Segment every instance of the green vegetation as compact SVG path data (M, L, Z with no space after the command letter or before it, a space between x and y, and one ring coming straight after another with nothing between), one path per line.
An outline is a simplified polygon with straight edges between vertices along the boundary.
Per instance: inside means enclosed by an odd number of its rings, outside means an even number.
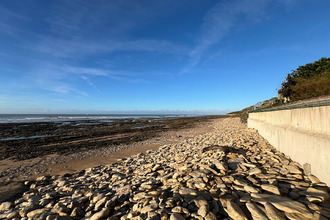
M330 58L321 58L321 59L312 63L307 64L303 66L298 66L297 70L293 70L292 73L288 74L285 81L282 84L282 86L278 93L284 97L288 98L292 101L318 96L325 95L330 93Z
M288 100L293 101L314 97L330 94L330 58L322 58L319 60L299 67L291 73L287 75L286 80L282 83L282 87L279 91L279 97L260 102L254 105L241 110L236 112L229 113L229 115L234 115L240 117L242 122L247 123L248 113L250 111L264 109L282 105L288 102Z

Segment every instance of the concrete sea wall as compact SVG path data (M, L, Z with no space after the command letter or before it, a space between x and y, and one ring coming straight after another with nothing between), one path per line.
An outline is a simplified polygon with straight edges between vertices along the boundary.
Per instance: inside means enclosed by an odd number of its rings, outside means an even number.
M284 153L292 159L307 167L311 165L311 173L318 177L322 181L330 185L330 106L321 106L319 107L313 107L261 112L257 112L249 113L248 123L248 127L256 129L266 140L278 150Z

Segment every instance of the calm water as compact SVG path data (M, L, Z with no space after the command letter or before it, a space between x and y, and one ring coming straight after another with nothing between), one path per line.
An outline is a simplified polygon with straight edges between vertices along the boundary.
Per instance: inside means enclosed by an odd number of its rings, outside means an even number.
M131 114L133 115L123 114L0 114L0 123L22 123L45 122L55 122L72 121L91 120L95 120L104 121L116 119L133 119L148 118L152 118L156 119L157 118L178 117L182 117L193 116L191 115L137 115Z

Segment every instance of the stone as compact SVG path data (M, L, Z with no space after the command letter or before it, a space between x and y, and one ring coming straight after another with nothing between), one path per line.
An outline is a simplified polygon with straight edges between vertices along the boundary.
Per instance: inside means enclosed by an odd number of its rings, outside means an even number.
M316 212L314 214L314 218L312 219L323 220L327 220L329 219L320 214Z
M108 208L103 208L102 210L94 214L90 219L91 220L97 220L108 217L108 216L110 212Z
M172 213L170 217L170 220L185 220L185 218L181 215L177 213Z
M253 193L258 193L259 191L257 188L247 185L245 187L244 185L244 189L246 192Z
M95 208L95 211L97 211L103 207L101 206L104 206L107 200L107 198L105 197L96 202L95 206L94 210Z
M263 190L274 194L281 195L279 190L276 186L268 184L262 184L261 187Z
M145 206L141 209L141 213L147 213L153 211L158 208L158 207L157 203L156 205L152 204Z
M295 166L289 165L285 165L284 168L285 168L290 172L288 173L295 174L300 174L303 173L299 170L300 169Z
M181 206L177 206L175 207L171 210L173 213L182 213L183 211Z
M196 181L194 184L195 187L202 190L207 186L203 181Z
M85 212L79 207L75 207L72 212L70 216L77 217L81 217L85 215Z
M278 210L272 205L270 203L266 202L264 205L267 217L271 220L283 220L287 219L285 218L285 214L282 212Z
M306 196L306 198L309 202L314 203L322 203L323 201L320 197L308 196Z
M311 175L311 165L309 163L305 163L304 165L303 163L303 168L305 176L306 175Z
M287 197L277 196L279 195L260 194L252 193L251 196L253 201L258 202L262 204L264 204L268 202L270 203L278 209L285 212L302 214L307 217L312 218L312 215L308 210L305 205L301 203L291 199Z
M214 163L214 164L218 170L219 168L220 172L222 170L223 171L227 171L228 169L228 167L226 163L217 161L217 162Z
M280 170L280 174L285 175L289 174L289 170L288 170L284 168Z
M252 168L256 168L256 165L255 164L247 163L242 163L242 165L244 165L246 167Z
M238 220L248 220L248 219L241 208L235 203L234 202L229 200L228 202L227 200L227 209L226 211L229 216L233 219Z
M31 211L28 213L27 212L27 217L31 218L35 216L36 215L43 214L41 213L47 212L50 210L47 208L41 208L43 209L38 209Z
M11 207L13 204L14 203L8 202L3 202L2 204L1 202L0 208L0 212L8 211Z
M260 174L263 172L258 168L253 168L255 169L251 169L249 172L249 175L255 175Z
M248 176L245 178L254 184L258 184L258 181L252 177L250 176Z
M268 220L268 219L264 212L261 210L260 209L256 204L248 202L247 204L246 202L246 206L249 211L250 212L253 219L254 220Z
M321 182L318 178L313 175L308 175L308 177L312 183L315 183L313 184Z
M309 187L306 192L302 193L306 195L307 199L311 198L315 198L315 197L320 199L320 202L324 202L324 201L328 200L329 196L328 192L327 191L327 190L318 189L311 187Z
M210 212L205 216L205 218L203 219L208 220L217 220L217 217L214 213Z
M190 195L197 196L197 191L193 189L187 188L182 188L180 189L179 190L179 194L183 196Z
M4 218L9 219L16 219L20 218L19 212L18 211L15 211L11 212L5 215L7 216Z
M240 202L245 203L251 200L251 197L249 196L244 196L240 198Z
M137 201L145 198L147 194L145 192L142 192L135 194L133 198L133 200Z
M208 215L208 210L209 210L208 206L204 205L199 208L197 213L199 213L197 214L203 217L206 217L207 213Z
M286 217L291 220L309 220L313 219L314 215L313 216L311 219L308 215L308 217L302 214L298 213L285 213Z
M200 208L203 206L208 206L209 205L207 201L202 197L197 197L194 201L197 207Z

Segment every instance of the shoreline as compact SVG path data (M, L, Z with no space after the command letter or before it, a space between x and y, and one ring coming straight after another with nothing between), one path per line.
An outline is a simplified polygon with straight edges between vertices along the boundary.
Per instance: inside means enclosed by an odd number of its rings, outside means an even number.
M14 217L19 218L26 217L34 219L55 219L61 215L68 219L135 219L206 219L210 220L221 219L293 219L323 219L330 218L330 202L329 187L316 177L305 172L302 166L274 148L254 130L241 123L239 118L215 119L208 125L214 129L194 135L187 129L187 136L179 142L171 144L165 144L156 150L152 150L126 157L112 164L93 167L81 171L63 175L43 176L27 183L27 191L13 202L1 203L0 218Z
M138 154L150 150L156 150L160 147L166 144L171 144L179 142L185 139L211 131L210 126L212 119L203 120L200 122L193 122L193 125L186 124L187 128L177 128L157 131L156 135L152 134L150 139L122 144L118 146L101 147L96 149L92 149L79 152L72 152L67 155L54 154L41 156L25 160L15 160L8 158L0 160L0 202L7 200L13 200L25 189L24 182L33 180L32 181L41 176L62 175L81 171L85 169L101 165L105 165L115 163L120 159Z

